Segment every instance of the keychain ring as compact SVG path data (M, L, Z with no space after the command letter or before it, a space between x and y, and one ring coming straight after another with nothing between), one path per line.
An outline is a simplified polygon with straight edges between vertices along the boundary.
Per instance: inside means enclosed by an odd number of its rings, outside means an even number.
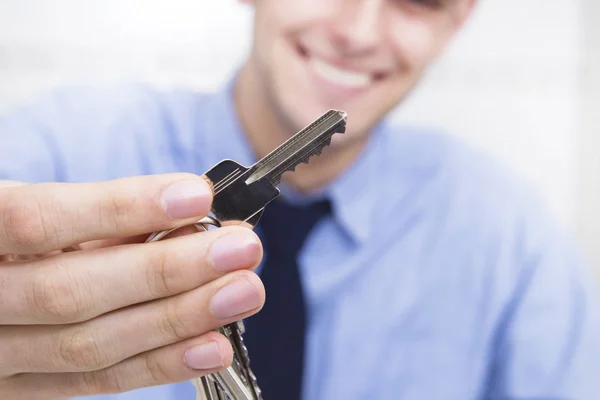
M221 223L215 218L211 216L206 216L197 222L192 225L199 231L208 231L208 224L216 227L221 227ZM145 243L155 242L160 240L169 234L175 231L184 227L185 226L182 226L155 232L149 236Z

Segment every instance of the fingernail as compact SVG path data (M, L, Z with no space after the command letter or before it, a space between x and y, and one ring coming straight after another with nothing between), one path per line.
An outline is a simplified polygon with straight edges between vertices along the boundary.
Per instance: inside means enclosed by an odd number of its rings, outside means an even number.
M184 362L189 368L201 370L204 369L212 369L219 368L224 366L223 360L217 342L210 342L192 348L187 351L184 356Z
M220 238L211 246L210 255L215 269L222 272L226 272L251 266L257 258L260 250L260 246L256 237L250 230L246 231L235 231Z
M176 183L170 186L163 192L162 199L162 205L165 212L171 219L181 219L199 216L206 211L211 193L209 186L202 180L190 180Z
M211 301L211 310L214 316L218 318L230 318L249 311L260 306L260 297L255 287L246 280L242 278L237 280L222 288L214 295Z

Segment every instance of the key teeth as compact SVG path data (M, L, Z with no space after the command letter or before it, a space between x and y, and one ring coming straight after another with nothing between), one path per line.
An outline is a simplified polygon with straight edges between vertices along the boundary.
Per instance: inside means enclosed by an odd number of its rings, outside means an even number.
M269 179L270 183L275 186L279 185L281 181L282 175L286 172L295 172L297 166L301 163L305 164L309 164L310 160L313 156L320 156L322 153L325 147L331 143L332 137L330 136L321 142L321 144L316 145L314 149L310 150L305 156L304 158L300 159L298 163L290 166L280 174L276 175Z

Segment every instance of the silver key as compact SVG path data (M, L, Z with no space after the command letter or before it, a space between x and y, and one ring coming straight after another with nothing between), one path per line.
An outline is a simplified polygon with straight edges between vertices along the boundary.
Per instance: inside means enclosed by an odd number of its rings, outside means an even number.
M338 133L345 133L347 116L344 111L330 110L296 134L252 166L246 167L232 160L223 160L204 174L212 182L214 195L210 215L194 224L198 230L208 230L209 224L218 227L229 224L243 223L251 228L256 226L267 204L281 194L277 186L285 172L294 170L301 163L308 163L311 156L320 155L324 147L330 144L333 134ZM231 366L226 369L194 380L193 382L197 389L197 400L262 400L262 394L256 378L250 367L250 358L243 341L244 325L242 320L222 327L218 331L228 338L234 351L234 358ZM154 232L146 241L150 242L160 240L176 229Z

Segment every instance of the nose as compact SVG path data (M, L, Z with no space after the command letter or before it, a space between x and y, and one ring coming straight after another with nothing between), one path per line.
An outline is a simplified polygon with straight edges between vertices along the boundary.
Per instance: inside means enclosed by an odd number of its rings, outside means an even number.
M342 0L338 2L338 10L335 21L331 26L333 36L337 46L341 46L345 50L351 52L361 52L370 50L378 44L381 35L383 15L383 8L385 0Z

